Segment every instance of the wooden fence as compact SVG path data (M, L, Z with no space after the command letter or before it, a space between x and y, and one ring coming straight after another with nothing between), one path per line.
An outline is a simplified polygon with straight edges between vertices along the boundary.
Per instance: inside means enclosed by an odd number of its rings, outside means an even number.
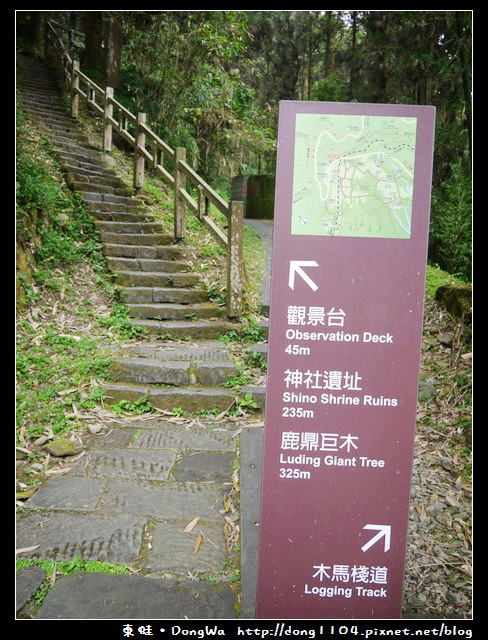
M78 115L80 97L101 116L103 124L102 151L111 152L114 131L120 135L134 150L133 184L135 189L143 188L146 164L174 190L174 238L182 241L185 237L185 217L187 208L197 217L227 253L227 315L232 318L240 318L242 311L242 296L244 281L244 271L242 247L243 231L243 202L233 200L228 203L199 176L186 161L186 150L182 148L173 149L156 135L146 123L145 113L133 114L115 99L112 87L101 88L80 70L79 60L74 59L72 34L70 32L70 52L65 45L59 25L48 22L47 27L48 40L56 53L56 58L62 70L65 87L71 98L71 114L75 119ZM210 215L211 204L226 217L223 230ZM189 184L196 192L196 200L187 188ZM173 173L167 167L170 163Z

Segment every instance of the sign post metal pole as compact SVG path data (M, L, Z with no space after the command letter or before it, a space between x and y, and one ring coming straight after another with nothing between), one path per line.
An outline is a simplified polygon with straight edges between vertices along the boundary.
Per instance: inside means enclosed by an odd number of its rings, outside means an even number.
M401 607L418 384L428 234L435 109L424 106L284 101L280 105L276 183L273 256L259 563L256 613L258 618L380 619L401 617Z

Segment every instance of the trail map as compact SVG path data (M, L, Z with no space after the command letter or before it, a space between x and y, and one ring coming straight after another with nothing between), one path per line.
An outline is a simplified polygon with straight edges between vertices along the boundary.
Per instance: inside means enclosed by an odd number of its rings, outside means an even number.
M296 114L292 217L292 235L376 237L380 238L411 238L413 184L417 118L327 114L300 114Z

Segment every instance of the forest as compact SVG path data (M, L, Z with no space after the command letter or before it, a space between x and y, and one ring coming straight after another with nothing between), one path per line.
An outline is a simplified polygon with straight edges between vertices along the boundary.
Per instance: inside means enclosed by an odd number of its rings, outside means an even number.
M50 482L81 477L69 469L80 458L86 480L94 441L124 434L123 422L140 420L137 439L147 420L161 420L162 430L200 426L202 421L236 424L263 427L262 413L252 393L242 393L250 385L266 390L267 358L252 348L266 343L267 314L261 303L261 288L265 265L265 247L248 223L244 225L242 243L246 277L242 318L221 339L237 370L220 388L233 399L226 412L213 408L191 412L175 401L161 409L148 397L127 397L110 406L106 387L114 381L113 365L119 353L148 347L159 353L194 344L160 329L154 340L131 317L126 298L102 248L99 221L74 185L60 153L59 140L42 121L50 121L31 88L39 82L38 68L53 70L46 39L48 20L60 27L81 70L100 87L113 87L116 100L134 114L145 112L149 127L172 148L184 147L188 164L228 202L234 175L275 174L279 101L287 100L434 105L436 121L429 242L407 552L405 566L403 614L408 618L454 619L461 635L460 620L471 618L471 497L472 399L471 395L472 165L472 10L114 11L32 11L16 11L17 84L16 121L17 412L16 433L16 500L19 531L32 514L37 518L37 491ZM206 299L222 313L227 302L226 251L207 233L197 216L188 216L185 242L174 242L174 191L147 167L144 188L135 189L133 169L134 147L117 137L110 153L101 154L116 179L141 206L138 212L153 219L185 256L184 277L198 276ZM36 558L38 548L20 544L17 568L43 568L47 576L17 615L31 619L63 578L78 573L137 573L149 560L149 537L135 566L70 555L72 542L53 545L68 549L66 559ZM236 534L241 508L235 481L242 468L240 440L231 435L237 444L232 467L232 494L225 499L225 543L232 548L231 561L198 577L188 570L192 586L230 584L235 593L246 590L240 577L241 539ZM99 156L103 120L83 104L76 121L61 125L61 132L73 131L66 144L80 141ZM98 518L101 502L91 511L83 494L83 514L73 513L71 498L59 493L62 505L50 511ZM48 448L59 440L76 444L68 454ZM202 540L200 535L191 543L191 558L198 561ZM70 119L70 97L60 97L60 113ZM188 304L184 323L198 326L196 315ZM158 502L154 528L166 519ZM26 73L27 61L36 67L36 74ZM115 486L132 482L113 476ZM95 592L96 600L105 606L105 597ZM174 481L154 483L180 488Z
M171 146L184 146L194 168L220 190L229 190L231 177L243 173L273 173L276 153L277 116L279 100L304 100L435 105L436 109L436 134L429 253L429 261L465 281L471 281L472 84L472 10L345 11L335 10L274 11L182 10L174 11L85 11L17 12L17 39L43 54L43 25L47 18L72 31L82 70L101 86L113 86L117 99L133 112L144 111L152 128Z

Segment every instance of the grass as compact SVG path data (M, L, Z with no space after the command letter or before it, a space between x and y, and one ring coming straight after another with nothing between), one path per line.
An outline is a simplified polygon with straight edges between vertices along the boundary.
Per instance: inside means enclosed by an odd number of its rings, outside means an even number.
M80 198L69 190L48 142L19 109L18 114L17 224L18 245L25 250L31 268L18 273L19 307L17 317L17 437L18 455L26 471L19 474L22 490L40 482L40 474L31 464L41 467L54 464L36 444L51 438L75 436L110 413L104 409L102 393L114 356L125 342L139 338L145 332L129 322L129 314L114 285L102 254L98 233ZM226 271L226 255L194 216L187 215L187 243L189 267L200 274L211 298L219 304L225 305ZM245 301L247 316L254 318L259 304L259 289L264 255L263 242L247 227L244 234L244 250L247 265L248 293ZM138 195L144 209L157 217L165 231L172 232L172 196L161 181L147 173L145 187ZM130 184L133 172L120 151L113 152L119 177ZM99 134L92 120L85 118L82 128L97 142ZM152 409L146 405L122 408L140 413Z
M467 284L457 277L453 276L442 270L437 265L428 265L426 275L426 294L429 296L434 297L436 290L441 286L446 285L463 286Z
M46 595L54 586L57 579L72 575L79 572L95 573L100 572L111 574L131 574L132 572L127 566L107 562L89 561L84 561L80 555L73 559L74 560L57 562L40 559L36 560L32 560L16 559L16 570L28 567L37 567L47 572L41 584L31 597L31 603L36 607L41 605Z

